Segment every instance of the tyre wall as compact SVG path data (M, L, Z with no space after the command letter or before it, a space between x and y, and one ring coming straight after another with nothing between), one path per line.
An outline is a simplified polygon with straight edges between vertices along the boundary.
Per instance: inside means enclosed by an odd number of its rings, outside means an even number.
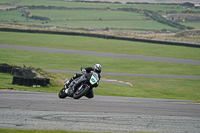
M44 78L34 78L19 76L13 76L12 84L14 84L24 86L48 86L46 85L50 84L50 79Z
M46 85L50 84L50 79L46 78L36 78L36 74L32 72L33 68L29 68L15 67L14 65L14 67L7 64L0 64L0 72L3 73L9 73L14 76L13 77L12 84L14 84L24 86L48 86Z

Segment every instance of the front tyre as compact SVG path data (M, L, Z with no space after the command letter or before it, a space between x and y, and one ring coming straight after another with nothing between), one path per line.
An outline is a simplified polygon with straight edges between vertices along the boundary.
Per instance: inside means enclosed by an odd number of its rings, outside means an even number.
M58 94L59 98L63 99L67 97L67 93L66 95L65 90L67 89L63 88L62 88Z
M84 84L85 85L81 85L76 91L73 96L74 99L78 99L85 95L89 90L91 88L89 86Z

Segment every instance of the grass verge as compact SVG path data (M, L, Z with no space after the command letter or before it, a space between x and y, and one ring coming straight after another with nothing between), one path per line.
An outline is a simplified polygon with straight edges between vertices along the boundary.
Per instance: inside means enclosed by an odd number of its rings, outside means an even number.
M1 44L5 44L22 46L39 47L49 48L66 49L74 50L91 51L99 52L116 53L126 54L137 55L153 56L164 57L176 58L200 60L200 49L198 48L185 47L181 46L176 46L157 44L140 42L132 41L123 41L115 40L103 39L88 37L75 36L63 35L38 34L25 33L5 32L4 32L0 32L0 37L1 35L0 42Z
M85 67L93 65L95 61L102 64L103 72L113 72L147 74L177 75L199 75L200 71L200 66L157 62L132 60L112 58L89 56L85 56L65 54L42 52L18 50L6 49L0 49L0 63L14 64L21 67L24 63L27 67L30 65L39 68L48 69L79 70L81 66ZM0 44L6 44L41 47L63 49L71 49L88 51L109 52L109 50L114 53L128 53L144 55L152 55L164 57L170 57L168 56L185 58L200 59L199 55L200 49L196 48L192 48L172 46L154 44L124 41L108 40L94 38L70 36L36 34L32 34L0 32L2 36L0 39ZM95 95L119 96L132 97L159 98L170 99L192 100L199 101L200 96L199 87L200 89L199 79L165 79L149 78L127 77L105 76L103 74L102 78L117 79L132 83L134 87L130 87L105 83L101 82L99 87L95 91ZM23 86L12 85L12 76L4 73L0 75L0 88L13 88L19 90L53 92L57 93L62 88L63 82L66 77L70 78L74 74L60 73L50 73L55 77L60 77L56 80L57 85L38 88L27 87Z
M193 100L197 102L199 101L200 93L200 83L198 79L170 79L148 78L130 77L110 76L104 76L104 78L111 79L117 79L121 81L129 82L133 84L133 87L113 84L101 82L98 88L94 88L94 91L95 95L114 96L135 97L151 98L172 99L189 100ZM10 74L6 73L0 73L0 88L12 88L15 90L37 91L43 92L47 92L58 93L63 86L64 79L67 77L69 78L74 74L72 73L63 73L47 72L57 78L51 78L51 81L56 82L57 85L55 86L50 85L45 87L36 87L38 88L28 87L24 86L12 85L12 77Z
M101 64L103 68L102 72L112 72L127 73L148 74L174 75L196 75L198 76L200 72L200 66L196 65L189 65L181 64L167 63L148 61L133 60L127 59L110 58L106 57L87 56L79 55L66 54L54 53L44 52L30 51L20 50L4 49L0 49L0 62L3 63L14 64L18 66L22 66L24 64L27 66L33 66L37 68L49 69L70 70L80 70L80 67L85 67L90 66L97 62Z
M0 128L0 132L3 133L103 133L101 132L85 132L75 131L71 131L57 130L32 130L18 129L6 129ZM150 132L135 132L138 133L150 133ZM151 133L154 133L152 131ZM108 133L110 132L105 132Z

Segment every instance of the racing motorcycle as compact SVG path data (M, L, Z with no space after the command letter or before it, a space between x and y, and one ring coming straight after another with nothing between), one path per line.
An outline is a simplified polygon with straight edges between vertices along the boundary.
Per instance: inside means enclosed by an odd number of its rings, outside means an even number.
M71 97L75 99L77 99L81 98L81 97L86 95L88 91L89 91L94 87L98 87L99 83L99 79L100 80L97 73L93 71L91 71L91 72L87 74L83 74L83 75L77 78L73 81L72 81L68 87L66 86L68 79L68 78L65 79L64 86L60 91L58 95L60 99L66 98L67 96ZM67 89L73 91L73 92L69 93L72 95L68 95L68 93L66 93L66 92Z

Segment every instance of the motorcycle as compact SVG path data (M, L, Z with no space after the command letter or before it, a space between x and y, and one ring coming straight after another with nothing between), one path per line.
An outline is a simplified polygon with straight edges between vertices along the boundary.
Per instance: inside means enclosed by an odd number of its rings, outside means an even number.
M66 85L68 81L68 78L65 79L64 86L60 91L58 95L60 99L66 98L67 96L71 97L75 99L77 99L81 98L81 97L86 95L88 91L89 91L94 87L98 87L99 83L99 77L97 73L93 71L91 71L91 72L87 74L83 74L83 75L77 78L73 81L72 81L68 87ZM67 95L69 94L67 93L66 92L67 89L73 91L72 93L71 91L71 95Z

